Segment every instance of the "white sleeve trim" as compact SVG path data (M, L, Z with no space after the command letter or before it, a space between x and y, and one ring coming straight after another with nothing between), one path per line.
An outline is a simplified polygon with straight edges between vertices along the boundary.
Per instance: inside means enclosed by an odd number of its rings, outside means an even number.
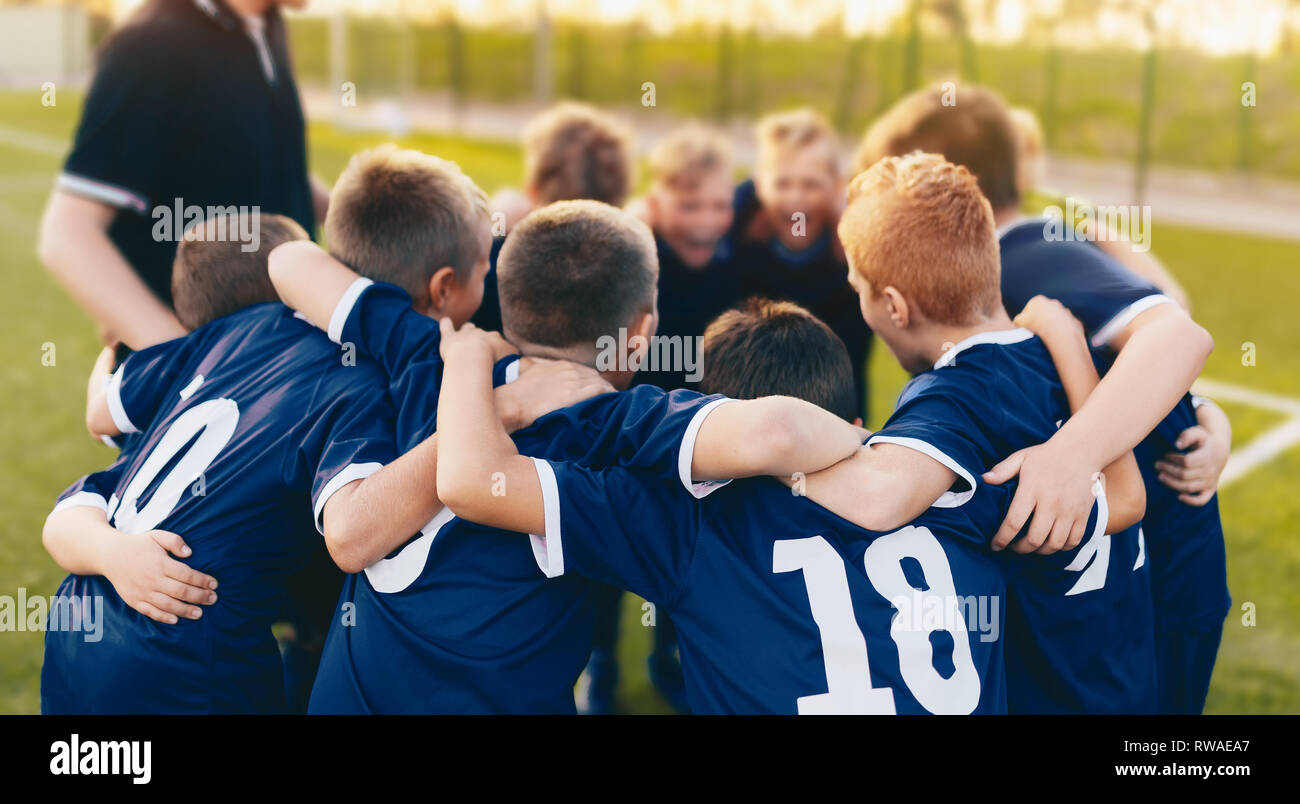
M323 536L323 510L329 498L340 489L352 481L367 478L383 468L383 464L376 462L350 464L346 466L332 477L326 484L315 503L314 510L316 525L319 531Z
M366 277L358 277L349 286L337 304L331 316L327 329L328 338L337 344L341 342L342 330L357 301L366 288L374 283Z
M139 432L135 425L130 420L124 408L120 394L123 371L126 364L122 365L111 376L105 389L106 398L111 417L115 425L122 434L130 434Z
M879 443L889 443L915 450L932 458L951 470L968 484L968 490L961 492L946 491L930 506L936 508L955 508L965 504L973 497L976 489L976 479L955 460L931 444L916 438L904 437L882 436L877 435L868 439L867 446Z
M56 187L60 190L119 208L126 209L142 214L147 211L148 202L145 197L127 189L100 181L70 173L64 172L57 178Z
M1091 345L1095 347L1104 346L1112 340L1136 317L1147 310L1173 300L1163 294L1153 294L1137 300L1117 313L1105 324L1096 331L1091 340Z
M52 510L50 515L69 509L77 507L91 507L104 512L107 517L108 511L108 504L102 495L92 492L80 491L58 502Z
M1191 394L1191 403L1194 409L1197 409L1205 405L1213 403L1211 399L1195 394Z
M520 359L516 358L504 368L504 383L509 384L518 380L520 372Z
M732 481L720 480L694 482L691 470L694 451L700 428L709 414L720 405L734 401L729 398L722 398L709 403L699 409L690 421L682 439L678 456L678 476L684 488L696 499L702 499Z
M558 486L552 466L545 460L533 458L542 492L544 511L545 533L541 535L533 534L529 535L534 557L539 568L547 578L555 578L565 573L561 529L560 504Z

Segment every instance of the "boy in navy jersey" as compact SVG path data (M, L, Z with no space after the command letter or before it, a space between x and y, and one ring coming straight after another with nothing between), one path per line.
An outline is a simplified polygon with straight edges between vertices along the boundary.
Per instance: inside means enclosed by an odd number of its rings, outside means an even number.
M860 416L867 420L866 366L871 334L858 312L854 294L846 279L847 268L834 225L842 205L844 189L837 138L827 121L809 109L801 109L765 117L757 127L758 155L754 178L737 186L732 238L742 297L757 296L795 302L823 320L844 342L854 364Z
M1012 514L996 540L1003 545L1019 529L1032 506L1020 504L1020 497L1049 499L1054 465L1059 473L1109 440L1115 448L1133 445L1147 488L1147 512L1142 525L1151 564L1161 712L1198 713L1202 710L1230 599L1227 591L1225 546L1215 490L1227 457L1231 428L1221 410L1206 400L1194 400L1187 392L1213 345L1207 334L1155 287L1131 273L1092 243L1063 239L1045 219L1025 220L1020 213L1018 142L1006 106L994 92L978 87L961 87L955 105L944 105L941 89L922 90L898 102L864 136L858 163L862 167L884 156L920 149L936 152L972 170L990 201L999 227L1004 305L1014 313L1036 294L1059 299L1083 324L1105 375L1098 393L1085 408L1072 449L1044 449L1026 459L1026 469L1038 458L1038 479L1023 477Z
M570 570L626 585L666 607L678 623L693 712L997 712L1005 705L996 640L1000 613L972 629L971 608L997 606L1003 597L1001 573L984 546L1004 514L1011 492L975 481L990 460L1053 435L1053 417L1069 413L1048 352L1025 330L1013 330L996 296L997 263L991 214L968 173L930 156L882 166L856 182L879 225L862 237L895 257L917 242L904 230L908 221L944 222L956 235L943 238L945 282L919 279L914 265L881 265L881 252L870 252L866 270L875 282L890 275L907 290L881 285L871 313L890 304L911 321L885 339L911 365L922 355L953 365L913 392L898 414L849 460L792 483L794 494L767 480L739 483L698 505L655 477L662 470L653 463L596 471L578 465L519 457L490 414L489 346L473 331L451 335L451 322L443 322L449 384L439 407L446 429L439 464L439 493L446 505L475 520L544 533L547 553ZM768 302L726 315L709 330L707 383L740 394L797 387L831 409L846 410L847 360L805 360L828 351L833 335ZM1141 483L1130 456L1112 466L1111 525L1125 528L1141 516ZM735 444L717 440L709 418L681 451L691 450L695 470L711 476ZM483 480L492 472L503 473L513 489L507 499L493 499ZM803 492L844 509L864 530L801 498ZM1074 344L1074 375L1091 369L1082 339ZM1104 495L1098 499L1093 538L1102 538L1107 516ZM1006 402L1017 415L998 415L999 433L979 418L998 409ZM866 229L852 203L846 225ZM930 265L925 246L911 257Z
M739 285L728 232L733 219L733 184L730 142L719 132L701 125L689 124L671 132L649 155L651 185L644 202L645 216L655 236L659 267L658 294L659 324L656 334L663 347L655 351L672 360L638 371L634 384L653 384L665 389L697 388L701 370L700 340L709 322L739 302ZM598 617L592 655L588 665L584 712L598 714L613 711L617 676L616 648L622 590L612 587ZM648 664L650 679L666 700L679 712L686 709L674 628L670 619L662 615L656 619Z
M314 713L411 712L573 713L572 688L590 652L594 611L593 584L574 576L563 576L539 539L460 521L444 509L415 538L391 528L379 530L407 544L382 560L354 564L338 617L331 630L309 710ZM627 388L655 328L656 263L650 230L627 213L594 201L560 202L533 212L510 233L499 260L499 284L505 333L528 361L557 359L599 370L606 387ZM668 393L652 385L621 393L607 393L547 416L514 435L521 445L554 458L596 464L661 460L689 488L696 488L690 460L678 463L676 447L719 409L718 400L687 391ZM411 310L411 300L396 287L361 279L314 247L291 243L271 256L272 277L282 295L318 324L329 323L332 337L376 358L391 371L413 363L396 359L399 354L417 354L432 367L440 344L436 322ZM775 410L777 426L757 429L755 407L743 406L720 417L735 443L737 460L760 456L768 467L823 467L854 450L860 431L805 404L779 400L752 403L759 412ZM428 385L433 368L390 376L392 395L398 406L398 442L428 490L434 486L438 443L447 433L437 433L438 384ZM791 431L815 432L816 450L781 450ZM509 379L514 370L497 366L494 381Z
M113 376L91 418L92 428L104 435L133 434L116 465L69 488L47 521L43 540L54 559L72 574L61 584L58 597L70 607L102 600L103 640L86 643L77 632L49 630L42 674L42 710L47 713L282 713L288 706L280 657L271 629L288 595L288 580L321 546L312 514L357 503L362 528L373 526L367 478L393 457L390 410L380 369L365 361L342 365L329 342L276 301L266 274L266 253L277 243L306 236L293 222L266 215L260 222L261 250L249 252L228 234L236 231L233 220L213 218L187 234L178 251L173 283L177 314L193 333L131 354ZM385 510L384 517L419 522L428 503L412 495L405 505Z

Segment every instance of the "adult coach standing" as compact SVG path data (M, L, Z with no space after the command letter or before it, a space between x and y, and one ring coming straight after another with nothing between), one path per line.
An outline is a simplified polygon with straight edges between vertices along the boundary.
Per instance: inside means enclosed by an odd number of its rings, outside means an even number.
M247 215L240 234L257 225L262 213L287 215L313 234L328 205L328 188L308 175L304 117L292 72L280 6L302 8L308 0L149 0L105 42L71 150L43 218L39 240L39 258L98 324L100 337L110 347L121 344L136 350L186 334L173 312L170 288L172 263L189 214L180 212L190 207L231 209ZM304 711L321 645L343 577L321 550L318 561L294 579L291 590L292 608L284 613L296 628L285 646L287 692L294 710ZM96 374L113 368L107 350L96 365Z
M233 206L286 215L313 233L328 204L328 190L307 173L304 119L291 69L280 5L302 8L307 0L149 0L104 44L71 152L45 212L39 239L39 257L80 305L97 321L105 344L121 342L135 350L185 333L172 311L170 292L171 265L185 220L161 227L162 218L186 207Z

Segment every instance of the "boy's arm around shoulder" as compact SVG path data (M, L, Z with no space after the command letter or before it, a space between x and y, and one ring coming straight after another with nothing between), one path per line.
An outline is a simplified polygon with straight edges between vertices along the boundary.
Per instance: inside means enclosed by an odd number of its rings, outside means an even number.
M306 318L310 323L323 331L329 331L332 317L340 302L360 276L311 241L291 241L274 248L268 256L268 270L272 283L283 302Z

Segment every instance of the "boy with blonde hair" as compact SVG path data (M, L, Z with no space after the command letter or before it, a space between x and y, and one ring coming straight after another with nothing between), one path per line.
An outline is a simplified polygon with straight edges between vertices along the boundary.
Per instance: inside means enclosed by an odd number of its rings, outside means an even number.
M871 335L857 311L854 295L846 280L844 255L834 230L843 201L844 186L841 171L838 139L828 122L810 109L798 109L764 117L757 126L758 159L753 180L742 183L736 190L733 235L742 297L754 296L791 301L806 308L823 321L844 341L853 362L861 414L865 420L867 395L865 369Z

